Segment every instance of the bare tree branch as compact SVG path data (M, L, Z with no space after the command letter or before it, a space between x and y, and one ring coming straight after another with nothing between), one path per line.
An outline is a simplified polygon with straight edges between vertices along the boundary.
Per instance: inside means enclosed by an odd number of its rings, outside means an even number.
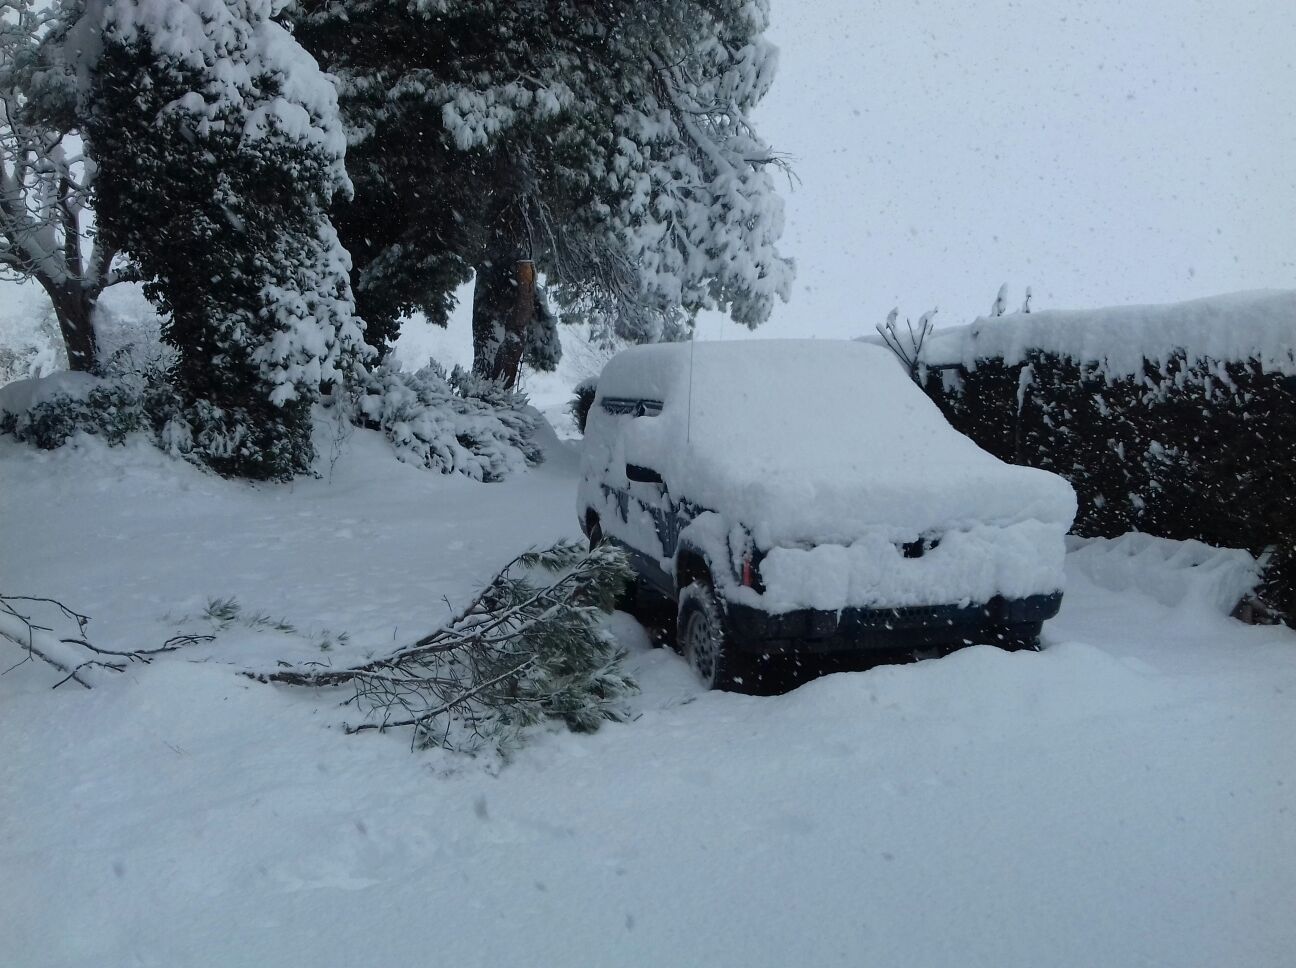
M150 663L155 656L175 651L188 645L213 640L211 635L177 635L156 648L126 651L113 650L94 646L84 634L90 619L54 598L0 594L0 637L8 640L26 652L25 657L2 671L0 676L35 658L66 674L52 686L56 688L71 680L89 690L92 686L81 673L94 668L122 673L132 662ZM67 621L76 624L76 634L63 637L55 636L52 626L37 624L29 606L22 611L15 607L17 603L52 606Z

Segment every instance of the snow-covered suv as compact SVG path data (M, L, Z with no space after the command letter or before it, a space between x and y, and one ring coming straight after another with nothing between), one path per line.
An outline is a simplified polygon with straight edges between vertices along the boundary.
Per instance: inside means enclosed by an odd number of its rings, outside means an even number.
M578 513L590 542L614 541L628 550L639 578L634 591L676 603L678 644L705 684L742 689L753 659L795 654L917 649L975 641L1031 647L1061 603L1064 539L1077 507L1071 485L1049 472L1004 464L954 430L886 348L855 341L750 341L648 345L620 352L604 368L586 424Z

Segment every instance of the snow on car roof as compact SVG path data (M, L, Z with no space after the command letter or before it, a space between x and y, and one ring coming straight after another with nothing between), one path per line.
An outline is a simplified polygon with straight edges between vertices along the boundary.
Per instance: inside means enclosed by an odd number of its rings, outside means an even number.
M599 382L598 397L662 400L661 416L636 418L623 429L625 460L657 468L674 494L707 506L732 508L742 522L773 536L818 539L881 523L907 534L974 521L1061 520L1074 514L1074 497L1068 484L1048 473L1005 465L953 429L887 349L855 342L828 340L748 340L636 347L617 355L608 363Z

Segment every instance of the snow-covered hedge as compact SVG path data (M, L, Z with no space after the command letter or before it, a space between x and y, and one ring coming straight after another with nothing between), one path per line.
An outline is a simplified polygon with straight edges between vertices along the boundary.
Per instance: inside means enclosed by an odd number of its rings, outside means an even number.
M1047 353L1086 365L1086 370L1115 378L1137 377L1149 368L1162 370L1180 360L1202 363L1254 362L1266 373L1296 376L1296 289L1232 293L1174 304L1125 306L1082 311L1047 310L979 318L969 325L935 330L923 343L920 362L930 367L957 365L974 370L983 359L1013 365L1025 362L1030 354Z
M537 416L522 395L509 392L457 369L449 378L434 364L412 373L385 364L370 372L356 391L357 416L362 424L381 430L390 438L399 459L445 473L459 473L480 481L497 481L542 459L533 439Z
M1081 502L1074 530L1081 535L1110 537L1133 531L1245 549L1257 555L1272 548L1261 597L1290 616L1296 616L1296 291L1230 295L1165 307L1137 307L1081 313L1030 313L978 320L970 326L934 335L922 350L920 377L953 425L1003 460L1049 469L1070 479Z

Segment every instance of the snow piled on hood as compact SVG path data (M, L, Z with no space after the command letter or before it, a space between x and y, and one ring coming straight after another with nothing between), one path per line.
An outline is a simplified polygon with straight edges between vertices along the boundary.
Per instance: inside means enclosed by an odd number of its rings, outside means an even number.
M650 467L660 472L672 496L720 511L750 529L757 543L765 547L784 542L845 542L864 533L883 533L896 540L912 540L924 532L1033 521L1055 524L1065 532L1076 511L1072 487L1053 473L1006 465L954 430L886 349L846 341L752 341L658 345L628 349L606 364L587 433L587 462L606 462L613 485L627 462ZM633 418L608 415L600 405L605 398L648 398L663 402L661 416Z

